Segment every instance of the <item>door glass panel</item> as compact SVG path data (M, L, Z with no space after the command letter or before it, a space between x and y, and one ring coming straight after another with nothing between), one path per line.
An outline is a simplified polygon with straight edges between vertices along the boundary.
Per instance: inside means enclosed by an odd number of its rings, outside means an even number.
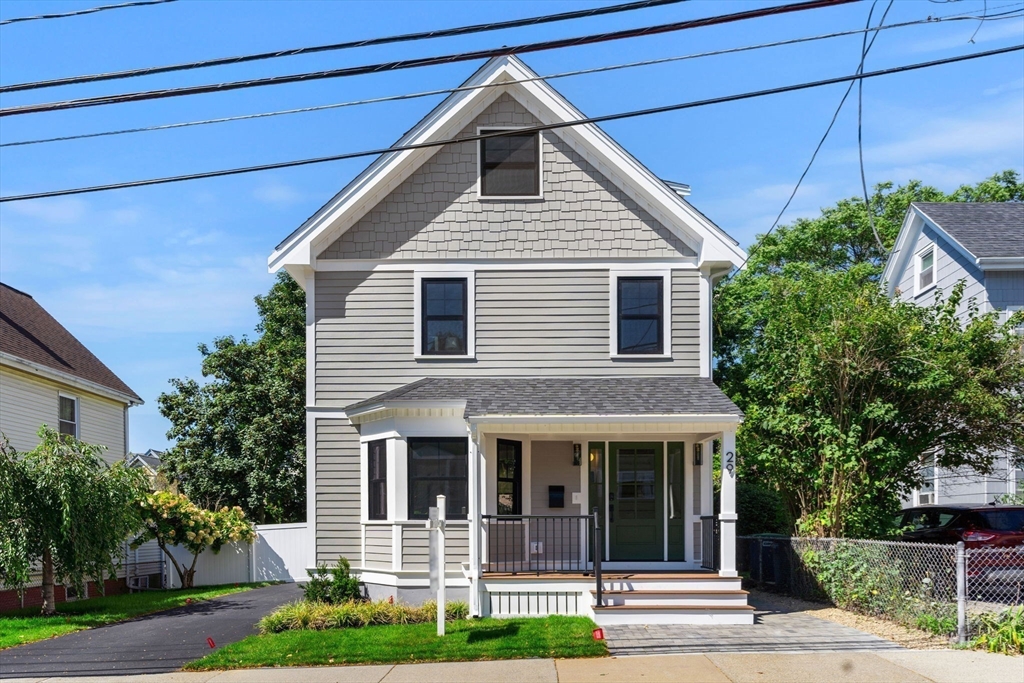
M655 470L656 458L654 450L649 448L631 449L622 448L618 452L618 473L617 471L619 517L623 520L651 520L656 518L656 474Z

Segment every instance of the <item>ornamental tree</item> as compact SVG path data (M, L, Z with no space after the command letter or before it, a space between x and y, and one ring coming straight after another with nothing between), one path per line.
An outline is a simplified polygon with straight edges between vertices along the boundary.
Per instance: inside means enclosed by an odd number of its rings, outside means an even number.
M202 509L183 494L167 491L159 491L147 495L140 500L137 508L145 530L132 543L132 547L136 548L153 538L169 559L178 575L182 588L192 588L194 583L195 568L199 555L208 548L217 554L224 544L239 541L250 543L255 540L255 529L240 507L222 507L217 510ZM187 566L179 562L170 551L169 546L184 547L192 556L191 564Z
M101 581L116 576L116 567L122 556L125 540L138 531L141 525L136 504L148 488L141 470L128 469L122 462L108 467L99 457L104 447L85 443L44 426L39 430L40 444L21 459L5 445L0 462L0 579L7 587L20 588L27 584L32 566L40 564L42 572L42 614L55 613L54 585L58 583L74 586L81 593L88 578Z

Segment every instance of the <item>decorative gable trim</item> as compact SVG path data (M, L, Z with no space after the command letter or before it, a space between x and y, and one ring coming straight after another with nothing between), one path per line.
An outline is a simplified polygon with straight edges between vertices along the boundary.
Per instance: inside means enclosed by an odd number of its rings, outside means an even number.
M684 201L675 191L655 176L595 125L585 124L552 131L698 254L700 262L741 265L746 255L738 244ZM452 138L506 91L544 124L580 120L585 117L543 80L496 85L538 76L513 55L492 59L465 82L464 86L494 86L454 92L395 144L399 146ZM353 225L442 147L433 147L385 153L278 246L267 262L271 272L283 268L297 272L306 267L315 267L316 255Z

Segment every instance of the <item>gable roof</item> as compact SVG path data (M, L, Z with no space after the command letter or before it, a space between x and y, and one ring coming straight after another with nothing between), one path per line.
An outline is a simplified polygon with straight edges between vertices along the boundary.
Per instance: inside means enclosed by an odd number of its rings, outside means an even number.
M701 263L740 266L746 254L733 239L685 201L676 190L658 178L594 124L581 124L552 131L695 251ZM398 147L451 139L497 98L507 92L544 125L583 120L585 116L514 55L491 59L407 133L394 144ZM314 265L317 254L357 222L393 189L442 148L438 146L391 152L382 155L325 205L280 243L267 260L271 272L285 267L303 284L302 270Z
M962 203L916 202L911 205L918 209L936 226L961 245L976 258L997 257L1024 257L1024 203L1016 202L990 203Z
M156 473L160 466L163 452L152 449L148 449L145 453L133 454L129 453L128 467L134 467L141 466L150 470L151 472Z
M464 417L527 416L664 416L696 415L741 418L743 413L710 379L689 376L651 377L440 377L423 379L349 406L345 410L349 416L384 408L389 404L465 402Z
M898 284L911 261L915 248L926 225L941 235L947 244L969 262L984 270L1024 270L1024 203L1014 202L989 203L937 202L913 202L908 209L893 249L887 261L883 275L886 291L889 296L894 296Z
M143 400L29 295L0 282L0 358L6 363L26 366L46 374L57 373L59 382L81 380L84 388L109 395L130 404L142 404Z

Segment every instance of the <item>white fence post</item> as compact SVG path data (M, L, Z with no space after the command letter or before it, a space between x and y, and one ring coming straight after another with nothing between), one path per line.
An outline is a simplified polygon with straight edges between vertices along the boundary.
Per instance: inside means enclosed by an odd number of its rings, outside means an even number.
M967 579L966 572L966 555L964 541L958 541L956 547L957 602L957 629L958 641L961 645L966 642L966 598L967 590L966 583Z

